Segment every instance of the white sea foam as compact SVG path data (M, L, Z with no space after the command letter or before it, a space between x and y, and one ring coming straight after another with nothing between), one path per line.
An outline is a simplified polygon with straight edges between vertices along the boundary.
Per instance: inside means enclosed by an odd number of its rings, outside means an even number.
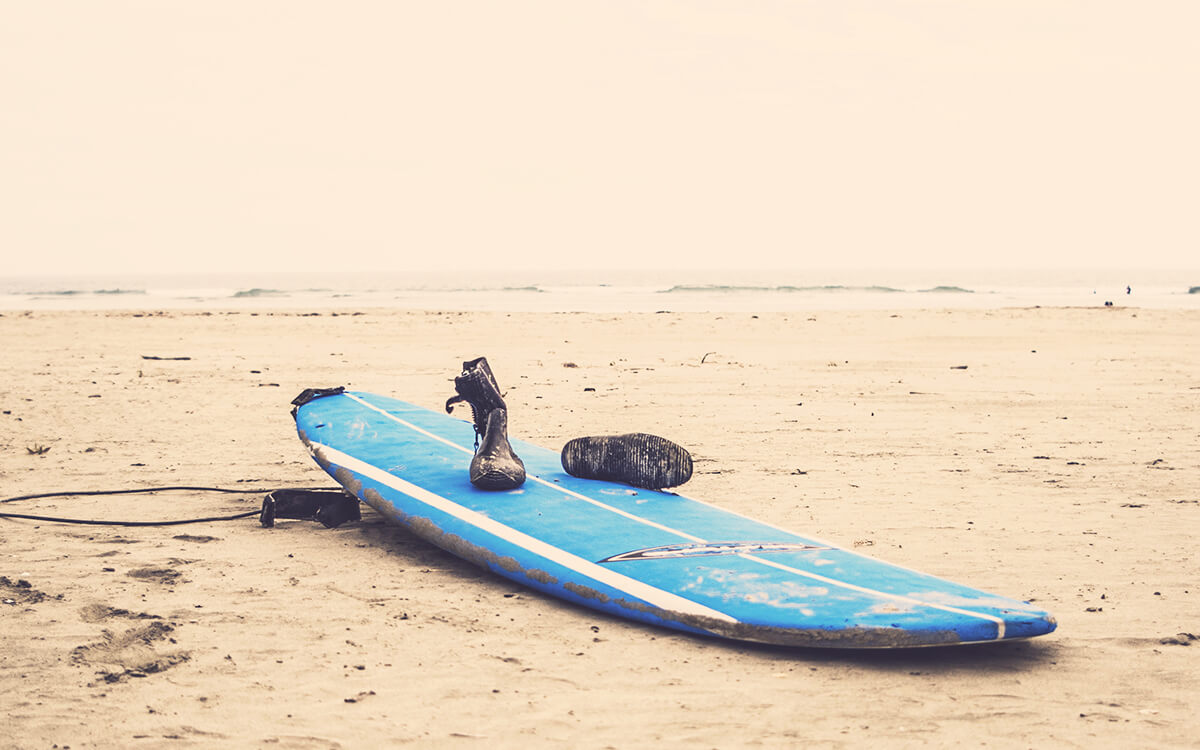
M0 278L0 310L338 310L379 308L433 310L568 312L685 311L756 312L821 310L952 309L995 309L1007 307L1058 306L1102 307L1108 301L1117 306L1169 309L1200 309L1200 293L1188 293L1200 280L1200 272L1138 271L983 272L979 271L787 271L646 271L459 273L279 273L166 276Z

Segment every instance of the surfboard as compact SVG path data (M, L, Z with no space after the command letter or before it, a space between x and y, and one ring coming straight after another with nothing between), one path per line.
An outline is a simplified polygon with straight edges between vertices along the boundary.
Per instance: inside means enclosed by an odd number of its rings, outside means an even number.
M474 452L475 436L472 423L388 397L338 390L300 398L293 412L299 436L316 462L343 487L387 518L447 551L540 592L619 617L696 634L786 646L846 648L896 648L1005 641L1043 635L1056 629L1055 618L1031 605L887 563L674 492L639 489L627 485L573 477L563 472L558 452L510 437L510 442L527 467L527 481L517 489L499 492L478 490L468 480L467 467Z

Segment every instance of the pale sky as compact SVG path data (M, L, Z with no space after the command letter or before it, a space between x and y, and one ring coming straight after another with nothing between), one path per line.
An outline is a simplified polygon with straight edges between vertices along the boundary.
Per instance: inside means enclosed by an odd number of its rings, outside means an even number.
M58 2L0 0L0 275L342 268L346 270L638 267L761 268L1200 267L1200 2L1104 0L594 0L407 2L90 0Z

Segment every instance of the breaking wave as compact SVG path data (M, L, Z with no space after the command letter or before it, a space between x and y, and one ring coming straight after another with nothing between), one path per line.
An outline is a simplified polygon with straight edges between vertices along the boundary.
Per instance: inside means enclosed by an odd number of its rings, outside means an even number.
M147 293L144 289L126 289L114 288L112 289L78 290L77 289L57 290L47 290L30 292L29 296L67 296L90 295L143 295Z
M238 291L231 295L232 298L248 298L271 297L284 297L289 296L289 292L275 289L251 288L252 289Z
M880 285L862 286L830 285L804 286L789 285L767 286L745 285L698 285L680 284L661 291L661 293L685 293L690 292L713 293L737 293L741 292L756 293L802 293L825 292L842 292L901 293L907 290Z
M923 293L962 293L973 294L974 290L967 289L957 286L936 286L931 288L918 290Z

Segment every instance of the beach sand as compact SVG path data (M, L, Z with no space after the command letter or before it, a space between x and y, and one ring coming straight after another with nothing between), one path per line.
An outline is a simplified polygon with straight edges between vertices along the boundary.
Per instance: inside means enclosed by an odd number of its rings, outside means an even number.
M1196 747L1200 672L1200 636L1200 346L1200 313L1081 308L948 311L684 314L326 313L4 313L0 318L0 476L3 495L175 485L265 488L331 485L296 438L288 402L305 387L346 385L439 409L463 360L486 354L508 396L511 434L554 448L576 435L632 431L660 433L691 448L697 468L686 494L895 563L1037 604L1058 617L1059 631L1031 642L871 653L784 649L699 638L617 620L525 590L387 525L364 505L364 520L332 530L301 520L261 529L256 518L173 527L121 528L0 520L0 706L3 747L616 747ZM257 510L262 496L193 492L49 499L0 505L5 512L146 521Z

